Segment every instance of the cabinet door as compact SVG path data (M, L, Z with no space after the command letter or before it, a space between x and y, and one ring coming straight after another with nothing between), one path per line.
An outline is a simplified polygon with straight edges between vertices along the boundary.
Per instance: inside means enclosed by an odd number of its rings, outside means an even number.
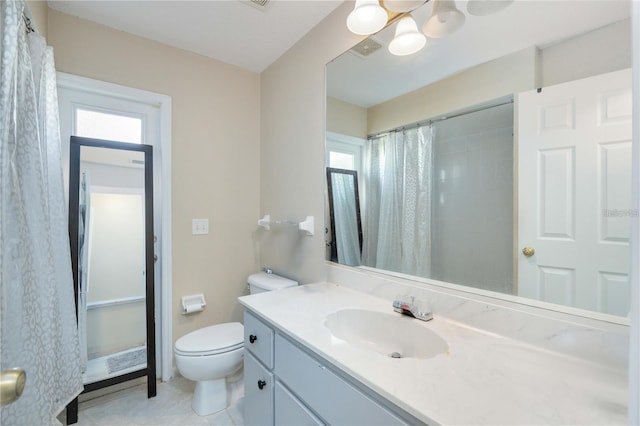
M279 426L311 426L324 425L319 419L279 382L276 380L275 389L275 424Z
M253 315L245 311L244 318L244 346L259 360L271 370L273 367L273 339L274 333L272 329Z
M245 391L244 406L244 420L246 425L274 425L273 406L273 375L263 366L249 353L245 353L244 362L244 387Z
M303 351L280 335L275 336L275 374L310 408L330 424L355 425L365 425L369 426L378 425L401 425L406 424L373 399L356 388L334 373L320 361Z

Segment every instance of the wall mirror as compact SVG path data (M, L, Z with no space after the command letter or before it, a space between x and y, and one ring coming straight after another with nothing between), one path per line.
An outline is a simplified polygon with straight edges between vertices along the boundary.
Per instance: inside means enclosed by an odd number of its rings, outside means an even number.
M330 260L351 266L361 266L362 238L362 232L357 171L327 167L327 183L329 206L329 219L331 230L331 247Z
M394 23L327 64L327 135L355 152L353 169L359 173L362 220L362 266L463 286L466 290L527 303L548 302L543 306L601 318L625 324L629 308L629 219L639 213L631 211L631 99L630 2L622 1L518 1L495 13L482 16L470 13L467 0L454 2L465 17L465 24L447 37L427 38L426 47L414 55L394 56L386 48L394 36ZM431 1L411 13L420 28L431 15ZM342 235L337 228L335 240L355 238ZM327 144L327 151L340 151L333 142ZM329 260L349 263L329 253Z
M71 136L70 146L69 203L69 226L84 388L85 393L139 377L147 376L149 397L155 396L155 347L153 221L152 147L148 145L102 140Z

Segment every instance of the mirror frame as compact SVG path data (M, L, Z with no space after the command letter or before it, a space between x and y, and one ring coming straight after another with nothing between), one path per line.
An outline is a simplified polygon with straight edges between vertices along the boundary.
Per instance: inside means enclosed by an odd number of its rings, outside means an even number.
M145 299L146 303L146 343L147 351L145 368L95 382L84 384L83 393L89 392L141 377L147 377L148 397L156 396L156 347L155 328L154 245L153 200L153 146L147 145L71 136L70 141L69 186L69 231L71 260L74 288L76 320L78 317L79 273L79 202L81 146L141 152L144 154L145 225L144 234L146 281ZM69 404L74 406L77 413L77 398Z

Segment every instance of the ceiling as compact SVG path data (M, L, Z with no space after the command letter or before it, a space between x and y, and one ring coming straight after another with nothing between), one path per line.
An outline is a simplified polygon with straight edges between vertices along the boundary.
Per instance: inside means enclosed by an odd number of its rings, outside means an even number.
M196 53L258 73L264 70L343 2L331 0L271 0L263 9L246 0L177 1L173 0L112 1L98 0L49 0L48 5L52 9L172 46Z
M453 74L532 46L545 47L579 34L630 18L630 2L626 0L517 0L504 10L489 16L472 16L467 13L467 0L456 0L456 7L466 15L465 24L459 31L447 37L435 39L428 38L426 47L416 54L400 57L391 55L386 48L394 36L395 25L390 26L371 37L383 46L365 58L349 51L330 63L327 68L327 95L367 108L442 79ZM431 12L432 1L412 13L420 29Z

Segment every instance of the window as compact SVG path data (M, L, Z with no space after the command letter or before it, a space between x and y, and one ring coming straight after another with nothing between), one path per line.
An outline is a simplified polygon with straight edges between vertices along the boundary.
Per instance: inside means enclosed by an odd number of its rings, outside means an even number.
M75 134L76 136L125 142L140 144L143 140L143 120L140 118L79 108L75 108Z
M329 167L336 168L351 170L356 170L355 165L355 154L347 153L337 151L329 150Z
M327 132L325 155L325 163L327 167L360 171L362 158L362 148L367 140L329 132Z

